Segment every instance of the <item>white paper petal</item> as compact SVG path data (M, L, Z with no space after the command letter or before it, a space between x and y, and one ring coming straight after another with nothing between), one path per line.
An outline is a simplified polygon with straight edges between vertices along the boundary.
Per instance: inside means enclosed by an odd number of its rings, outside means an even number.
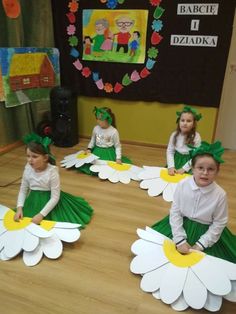
M234 280L232 281L231 282L231 292L228 294L224 296L225 299L232 302L236 302L236 281Z
M0 260L5 261L12 259L10 258L5 254L5 250L3 250L5 249L1 250L0 255Z
M23 229L15 231L7 232L7 234L5 238L5 244L4 251L5 255L9 258L12 258L19 254L21 252L23 244L25 231Z
M45 255L47 257L51 259L55 259L61 256L63 250L63 246L59 238L55 235L51 236L52 237L41 239L40 241L42 248L43 252Z
M154 230L153 230L154 232L153 233L148 230L150 229L146 230L140 229L138 227L137 232L138 236L143 239L157 244L162 245L164 241L165 238L159 233Z
M174 302L171 305L172 308L177 311L183 311L187 309L188 308L188 304L186 302L183 296L183 294L181 294L179 298Z
M166 272L168 271L169 263L167 263L156 269L143 275L140 286L143 291L148 292L154 292L158 290L159 290L163 277L165 280Z
M56 225L55 223L54 228L70 229L78 228L81 227L81 224L72 223L68 222L56 222Z
M144 170L139 173L139 177L141 180L150 179L159 178L160 176L160 172L162 168L158 167L153 167L143 166Z
M122 171L121 173L120 171L119 177L119 181L124 184L126 184L130 183L131 179L130 178L130 171Z
M149 187L148 194L150 196L157 196L161 194L164 190L168 184L168 182L164 181L161 179L156 179L154 184L154 182L153 181L153 185Z
M44 229L38 225L37 225L33 223L32 223L26 227L27 231L28 231L34 235L40 238L44 238L49 237L53 234L52 233L51 231L48 231Z
M75 162L75 168L78 168L85 164L86 164L85 160L81 159L77 159Z
M68 155L64 157L64 159L60 162L63 162L71 160L75 158L76 158L77 155L83 151L81 151L76 153L70 154Z
M168 261L164 254L163 253L162 248L157 246L157 249L149 254L143 255L139 255L135 257L134 258L131 262L130 267L131 272L135 273L136 274L143 274L158 268L167 263Z
M97 173L99 172L101 168L100 165L94 164L95 165L91 165L89 169L90 169L90 171Z
M173 196L176 188L176 184L174 183L169 183L166 187L163 192L163 199L168 202L172 202L173 200Z
M72 160L67 161L65 165L65 169L66 167L67 169L74 166L76 162L76 159L72 159Z
M149 180L145 180L141 181L140 186L141 189L149 189L150 185L151 187L152 185L153 180L155 183L156 179L147 179Z
M156 246L157 244L143 240L144 239L139 239L132 244L131 249L132 253L136 255L144 254L152 252L156 249Z
M230 281L224 272L220 271L216 264L210 262L213 259L209 259L207 254L200 262L192 266L191 267L191 268L196 275L206 287L210 292L216 295L225 295L229 293L231 289L231 285Z
M161 284L160 291L161 300L165 303L170 304L176 301L180 296L183 290L184 285L186 278L188 269L186 268L178 267L172 264L169 264L168 270L165 275L165 280L163 280Z
M222 303L222 297L220 296L214 295L209 292L208 291L208 295L206 303L204 307L206 309L209 311L214 312L219 311L221 307Z
M34 266L40 262L43 256L43 251L41 245L39 244L37 248L33 251L29 252L24 251L23 254L23 260L25 264L25 265L30 266Z
M111 179L109 178L113 175L112 174L116 172L116 170L110 167L105 165L106 166L100 166L100 168L99 175L98 175L100 179Z
M0 221L0 238L2 234L6 232L6 229L3 224L3 221Z
M188 272L185 284L184 283L183 295L187 304L191 307L195 309L199 309L203 308L206 302L207 298L207 290L206 288L196 276L190 268Z
M119 172L115 170L112 170L114 171L107 176L107 177L110 182L115 183L119 182L120 180L119 176ZM99 173L99 176L101 179L100 175ZM105 179L105 176L104 177Z
M7 236L7 232L3 233L0 235L0 251L4 248L5 244L6 236Z
M221 269L221 271L225 272L227 276L230 280L236 280L236 264L213 256L208 255L208 259L210 259L212 264L213 263L217 265L215 266L219 268L217 269Z
M55 234L59 237L59 239L65 242L71 243L76 241L78 240L80 236L80 232L79 229L56 229L58 228L54 229Z
M154 298L160 300L161 299L160 294L160 290L158 290L152 293L152 294Z
M39 238L35 236L26 230L25 231L23 243L23 247L22 245L23 250L28 251L32 251L36 249L36 248L39 244Z

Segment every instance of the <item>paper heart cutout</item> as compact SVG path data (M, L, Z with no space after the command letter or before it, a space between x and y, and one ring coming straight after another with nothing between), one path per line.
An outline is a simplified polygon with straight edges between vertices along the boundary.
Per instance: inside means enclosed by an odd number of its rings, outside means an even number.
M159 33L162 28L162 21L157 21L159 22L157 27L155 27L156 20L160 18L165 10L160 5L161 0L147 0L152 7L156 7L153 13L154 22L150 24L153 30L150 40L151 48L146 47L146 51L148 58L145 66L139 73L136 69L131 73L130 78L128 73L125 74L122 79L122 85L120 82L116 82L113 88L113 84L108 82L105 85L102 78L99 79L100 75L98 72L92 72L90 68L86 67L84 68L82 63L78 58L78 54L73 46L77 46L76 40L78 41L76 34L68 38L69 45L71 45L74 50L70 53L73 57L77 58L73 64L81 73L85 78L91 77L95 83L98 89L103 90L107 93L118 93L125 87L133 83L145 78L151 74L150 70L155 66L156 60L153 59L157 56L153 54L153 50L157 50L154 46L158 45L163 38ZM76 16L75 14L79 7L79 1L77 1L76 6L71 7L71 0L68 0L68 7L70 12L66 14L68 19L71 24L76 24ZM125 0L110 1L104 0L100 0L100 2L105 4L110 9L115 9L118 4L123 4ZM152 53L148 51L152 51Z

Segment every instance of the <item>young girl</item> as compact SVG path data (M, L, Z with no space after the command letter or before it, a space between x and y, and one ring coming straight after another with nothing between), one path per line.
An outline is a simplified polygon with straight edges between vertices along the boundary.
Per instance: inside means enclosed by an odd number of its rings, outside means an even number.
M169 175L173 175L176 173L182 174L186 172L187 173L191 173L191 162L189 154L190 149L187 145L191 145L195 147L199 146L201 142L201 138L199 134L196 130L197 121L201 120L201 114L198 114L194 109L189 106L185 106L181 112L177 112L177 127L176 131L171 134L168 145L167 150L167 163L168 171Z
M120 140L118 131L115 127L115 119L114 115L109 108L105 107L101 108L94 107L94 111L97 122L97 125L93 128L92 136L87 148L86 153L90 153L91 152L97 156L102 160L106 160L115 161L119 164L123 163L131 163L131 160L124 156L122 156ZM78 167L79 171L89 174L93 173L89 170L90 164L86 164L79 168Z
M191 249L202 251L208 254L236 263L236 235L233 235L226 226L228 219L228 209L226 193L215 181L221 164L224 161L220 158L224 151L219 140L213 144L202 142L201 146L190 151L190 155L192 159L193 176L187 178L179 182L176 189L173 202L170 210L170 214L162 220L153 225L152 228L170 238L176 243L176 247L179 252L184 254L188 253Z
M51 144L51 139L47 137L43 138L34 133L25 136L24 141L26 144L27 163L25 167L17 202L17 210L14 218L16 222L24 216L28 217L32 217L32 221L38 225L43 219L56 221L78 223L82 225L89 223L94 209L81 197L77 197L62 191L60 191L60 181L58 169L55 165L55 159L51 154L49 145Z

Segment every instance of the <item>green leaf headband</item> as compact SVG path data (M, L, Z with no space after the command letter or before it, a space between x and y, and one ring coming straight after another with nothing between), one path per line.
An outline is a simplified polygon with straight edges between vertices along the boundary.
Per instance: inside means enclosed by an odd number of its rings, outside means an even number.
M95 106L93 111L95 114L96 118L102 120L102 121L107 120L110 126L112 123L112 118L108 111L106 109L102 108L98 108Z
M224 149L221 145L221 142L219 141L214 142L216 143L210 144L204 141L202 141L200 146L196 148L197 147L193 148L193 146L189 145L188 146L192 148L189 153L191 158L192 158L198 155L202 155L207 154L211 155L214 159L216 161L219 163L223 163L224 161L225 160L221 159L221 155L224 153Z
M50 149L49 147L52 142L52 140L48 137L47 136L45 137L44 138L35 133L30 133L32 134L28 134L23 137L23 141L26 145L27 144L31 142L33 142L42 145L46 154L48 154L51 158L55 160L55 157L50 153Z
M196 121L199 121L202 117L201 113L198 114L196 110L190 106L184 106L183 110L180 112L176 112L177 116L177 121L178 121L182 113L188 113L186 112L192 113Z

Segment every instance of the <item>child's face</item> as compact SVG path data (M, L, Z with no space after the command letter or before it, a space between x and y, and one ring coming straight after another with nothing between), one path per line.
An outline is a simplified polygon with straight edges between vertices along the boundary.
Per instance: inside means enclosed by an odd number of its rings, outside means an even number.
M109 124L107 120L101 120L97 118L97 123L101 128L105 129L109 127Z
M193 117L192 113L191 113L185 112L187 113L182 113L179 121L179 125L181 132L181 133L185 134L190 132L193 128L195 123L194 117Z
M195 182L199 187L203 187L207 186L212 183L215 179L218 173L218 168L217 164L214 159L210 156L202 156L197 159L195 164L192 170L195 181Z
M26 152L27 156L27 160L31 167L37 172L39 172L45 170L47 166L48 160L48 155L43 155L32 152L28 147Z

